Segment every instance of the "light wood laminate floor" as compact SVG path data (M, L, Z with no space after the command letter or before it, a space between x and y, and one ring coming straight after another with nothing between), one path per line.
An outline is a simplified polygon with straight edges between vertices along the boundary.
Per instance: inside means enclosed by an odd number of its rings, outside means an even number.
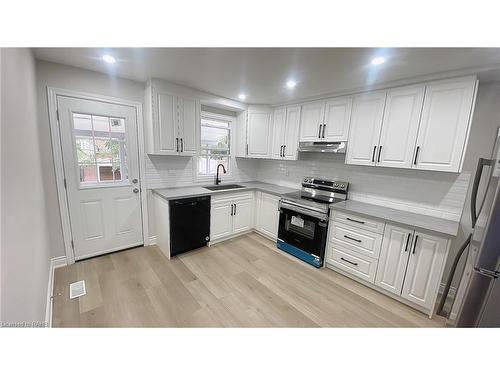
M274 243L257 234L252 233L212 246L193 251L168 260L156 246L136 248L82 261L55 270L53 317L53 327L442 327L446 324L442 317L429 318L423 314L329 269L316 269L276 249ZM82 279L86 282L87 294L77 299L69 300L69 284Z

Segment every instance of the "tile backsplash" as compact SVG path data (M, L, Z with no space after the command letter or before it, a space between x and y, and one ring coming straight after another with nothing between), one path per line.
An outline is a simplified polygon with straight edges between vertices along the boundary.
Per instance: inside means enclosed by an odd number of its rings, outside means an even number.
M370 203L417 213L425 214L450 220L459 221L464 204L469 183L470 173L463 173L459 174L390 168L357 166L344 164L344 154L300 154L299 161L260 160L257 169L257 180L272 183L299 188L301 179L305 176L321 177L346 180L350 183L349 192L349 199Z

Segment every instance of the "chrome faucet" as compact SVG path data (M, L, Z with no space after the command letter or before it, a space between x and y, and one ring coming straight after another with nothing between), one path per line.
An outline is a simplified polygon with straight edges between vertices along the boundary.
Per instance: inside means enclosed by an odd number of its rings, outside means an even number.
M226 170L223 164L218 164L217 167L217 171L215 183L217 185L221 183L221 179L219 177L219 167L222 167L224 175L226 172Z

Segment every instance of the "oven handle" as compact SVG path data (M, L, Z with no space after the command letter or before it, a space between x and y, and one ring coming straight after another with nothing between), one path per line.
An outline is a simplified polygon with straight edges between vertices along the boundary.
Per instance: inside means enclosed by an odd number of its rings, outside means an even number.
M317 218L321 220L328 221L328 215L326 214L311 210L312 209L303 208L303 207L280 200L279 207L280 209L283 208L300 213L304 214L305 215Z

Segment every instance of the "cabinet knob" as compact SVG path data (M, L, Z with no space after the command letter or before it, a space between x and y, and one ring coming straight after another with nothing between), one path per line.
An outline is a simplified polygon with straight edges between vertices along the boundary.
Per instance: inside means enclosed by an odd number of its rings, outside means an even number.
M139 191L139 189L138 188L134 188L133 191L133 192L137 194Z

